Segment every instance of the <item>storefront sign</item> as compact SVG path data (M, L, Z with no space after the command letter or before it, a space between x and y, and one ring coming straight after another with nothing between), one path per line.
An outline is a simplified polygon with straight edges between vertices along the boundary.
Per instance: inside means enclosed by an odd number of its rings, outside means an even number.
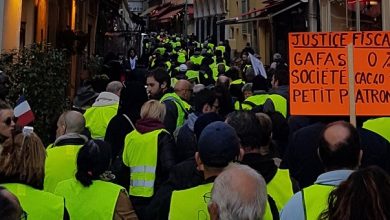
M347 47L350 43L353 48L353 72L351 76L354 77L353 84L354 97L356 108L356 115L371 115L386 116L390 115L390 32L342 32L312 33L289 33L290 87L290 105L291 115L349 115L350 104L349 100L350 96L348 66L348 51Z

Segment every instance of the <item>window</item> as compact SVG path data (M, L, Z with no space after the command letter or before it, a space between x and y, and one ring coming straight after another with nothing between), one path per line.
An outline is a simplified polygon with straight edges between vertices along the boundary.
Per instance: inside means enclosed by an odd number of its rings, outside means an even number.
M331 12L331 31L367 31L382 30L382 10L381 6L382 4L381 0L334 0L330 2Z

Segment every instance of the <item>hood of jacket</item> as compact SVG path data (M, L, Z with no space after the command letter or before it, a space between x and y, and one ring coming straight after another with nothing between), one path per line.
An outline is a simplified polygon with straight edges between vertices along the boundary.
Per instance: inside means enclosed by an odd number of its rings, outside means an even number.
M101 106L105 106L117 104L119 103L119 96L110 92L101 92L97 98L93 105L95 107Z
M193 131L194 131L194 126L196 119L197 121L198 115L194 113L190 113L188 116L188 117L185 123L186 123L190 130Z
M271 157L263 156L257 153L248 153L246 154L245 154L241 163L247 165L253 169L254 169L260 173L264 178L267 184L268 183L273 179L273 178L276 174L277 170L277 166L276 166L274 161Z
M137 121L135 126L138 132L139 132L142 134L146 133L159 129L163 129L164 127L163 123L157 119L145 118Z

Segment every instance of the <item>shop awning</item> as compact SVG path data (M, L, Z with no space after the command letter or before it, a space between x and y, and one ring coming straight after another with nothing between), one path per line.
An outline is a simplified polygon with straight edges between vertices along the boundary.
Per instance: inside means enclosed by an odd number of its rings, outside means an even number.
M149 14L158 7L160 6L158 5L154 5L156 6L153 6L147 9L138 16L143 17L144 17L148 15Z
M307 2L307 0L301 0L286 4L285 1L275 1L269 0L269 5L261 9L259 9L254 12L253 11L249 13L244 14L240 17L236 17L224 19L216 22L217 25L224 25L246 23L250 22L255 21L267 20L282 13L295 7L303 3ZM258 15L251 17L246 17L248 14L258 13Z
M167 5L161 7L155 10L155 13L151 14L151 18L156 19L160 17L166 13L166 11L167 11L171 8L171 4L167 4Z
M159 18L159 21L163 23L168 22L175 16L183 10L184 9L181 8L174 10L164 15Z

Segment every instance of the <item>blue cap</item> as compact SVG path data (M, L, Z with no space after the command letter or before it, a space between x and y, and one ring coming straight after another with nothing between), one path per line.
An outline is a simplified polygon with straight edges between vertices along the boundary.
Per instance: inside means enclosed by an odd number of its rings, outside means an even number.
M218 121L211 123L203 129L199 138L198 145L198 150L200 158L206 166L215 167L225 167L231 162L235 160L239 154L240 150L240 141L233 127L232 127L224 122Z

